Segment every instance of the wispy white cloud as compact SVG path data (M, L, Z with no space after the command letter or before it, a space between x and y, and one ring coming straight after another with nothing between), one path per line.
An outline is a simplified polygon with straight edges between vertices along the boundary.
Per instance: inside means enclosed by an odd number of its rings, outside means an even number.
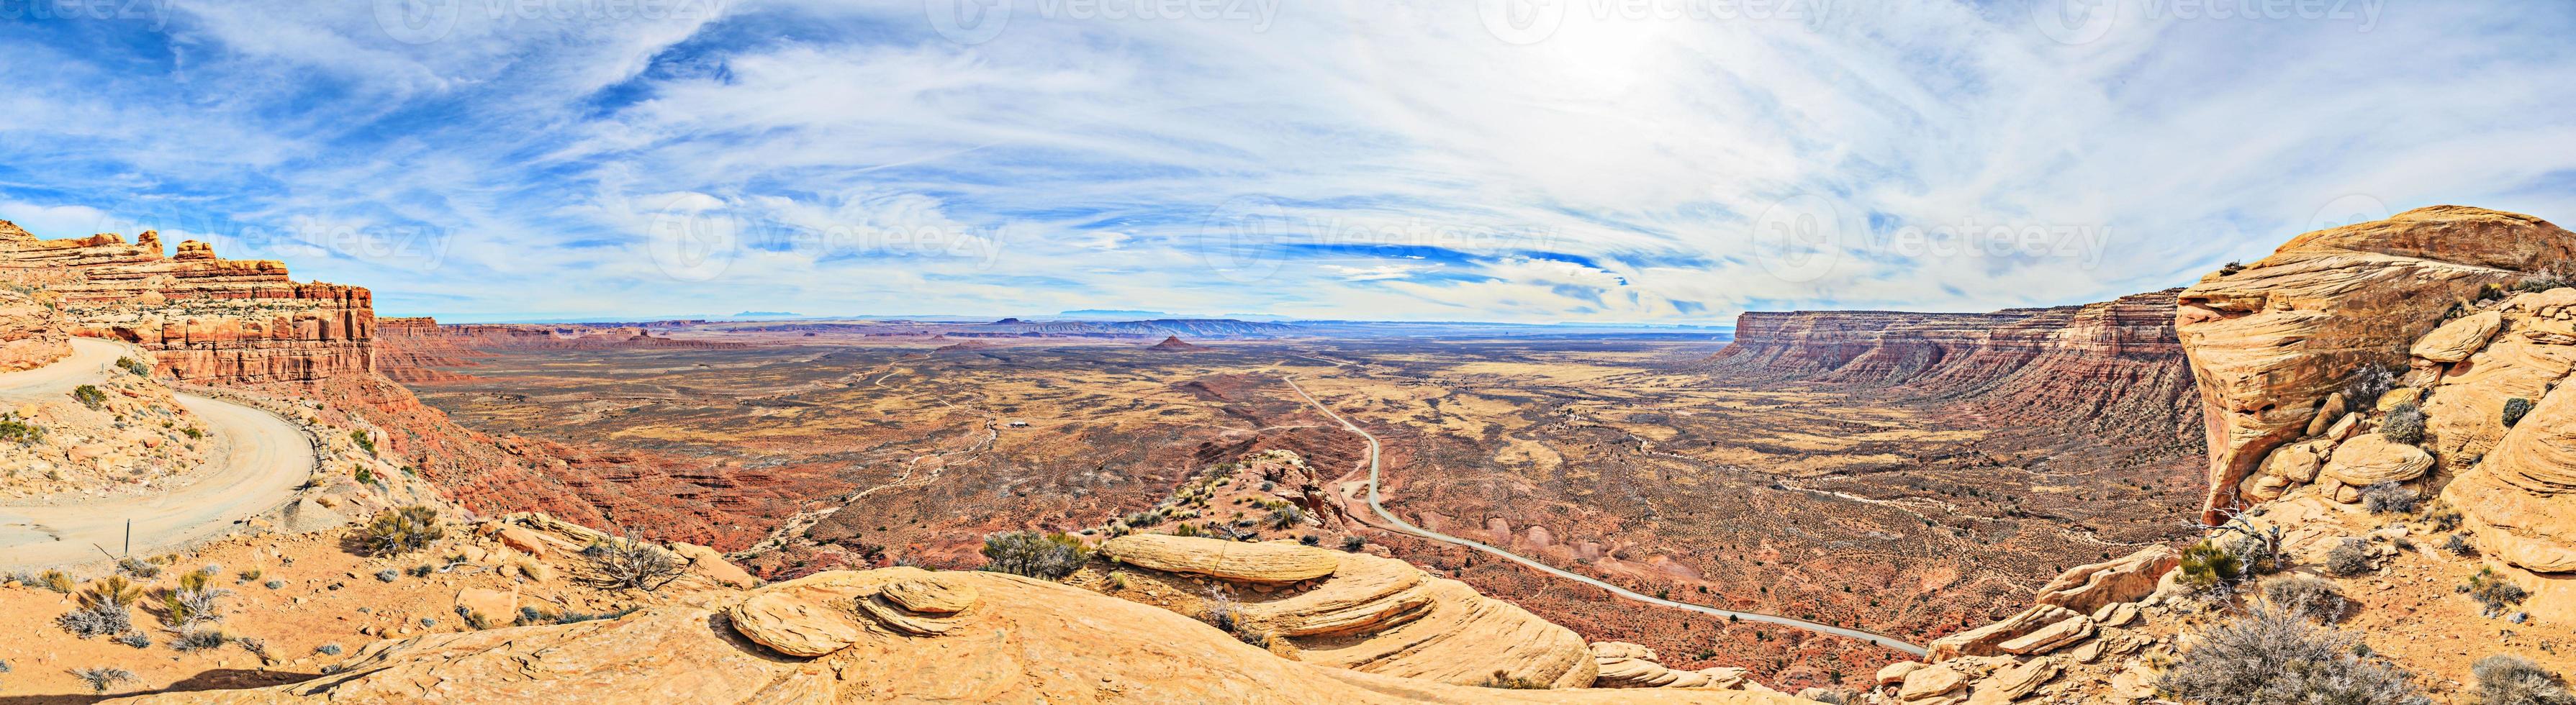
M1720 322L1746 308L1845 306L1968 309L2088 300L2180 283L2220 261L2251 258L2322 220L2456 201L2576 220L2576 95L2564 4L2374 6L2371 17L2178 15L2175 3L2112 2L2095 23L2049 25L2025 3L1812 4L1822 16L1709 16L1730 3L1565 3L1561 19L1497 33L1471 2L1243 3L1247 16L1089 17L1062 3L1013 3L997 35L942 33L917 4L683 2L642 13L617 3L556 3L572 15L518 13L511 3L425 3L454 12L390 26L372 4L185 2L161 21L69 20L0 27L14 51L0 54L0 216L58 236L147 226L214 239L231 254L288 258L301 274L374 286L386 313L618 317L786 308L805 312L1022 314L1091 307L1353 317Z

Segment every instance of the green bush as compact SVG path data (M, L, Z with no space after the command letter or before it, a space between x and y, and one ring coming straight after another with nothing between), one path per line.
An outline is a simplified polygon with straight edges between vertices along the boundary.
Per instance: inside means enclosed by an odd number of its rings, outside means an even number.
M151 376L151 366L143 361L128 357L121 357L115 362L116 366L139 376Z
M2241 577L2242 565L2239 558L2229 553L2224 549L2208 541L2202 541L2184 550L2180 566L2181 573L2180 580L2184 585L2203 590L2225 584L2233 583Z
M349 435L354 444L372 456L377 455L377 449L373 437L364 430L352 430Z
M2394 482L2384 481L2364 488L2361 492L2364 508L2374 514L2411 513L2417 510L2421 497L2417 490Z
M31 444L41 442L47 433L43 427L17 419L13 416L0 417L0 442L13 442L21 444Z
M2471 577L2466 587L2468 595L2483 607L2486 616L2498 616L2528 598L2528 592L2516 584L2502 579L2488 568Z
M443 537L444 533L435 510L423 505L412 505L379 512L359 533L358 540L364 553L373 556L388 556L416 551Z
M76 401L94 410L102 409L107 401L107 394L93 385L84 384L76 387L71 394Z
M2425 415L2415 404L2401 404L2391 410L2381 424L2380 431L2383 437L2390 441L2411 445L2419 443L2423 440L2425 428Z
M1079 538L1062 533L1041 534L1031 531L1017 531L988 535L981 552L988 562L981 570L1008 573L1047 580L1056 580L1070 574L1090 558L1091 552Z
M2505 401L2501 414L2501 421L2504 426L2511 427L2515 425L2534 407L2534 403L2529 399L2516 397Z

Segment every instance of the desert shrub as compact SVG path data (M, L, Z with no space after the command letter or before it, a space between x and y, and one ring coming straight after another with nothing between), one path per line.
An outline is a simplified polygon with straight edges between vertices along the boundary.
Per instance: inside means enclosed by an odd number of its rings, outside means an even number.
M2424 438L2425 416L2415 404L2400 404L2390 411L2382 422L2379 430L2383 437L2390 441L2410 445L2420 443Z
M2513 290L2517 292L2536 292L2571 286L2576 281L2554 271L2544 270L2526 275L2514 285Z
M149 376L151 372L151 367L148 363L129 357L119 357L116 362L116 366L138 376Z
M2415 489L2390 481L2383 481L2364 488L2361 492L2364 507L2373 514L2412 513L2419 507L2421 496Z
M405 570L405 573L413 577L420 578L424 578L433 574L436 569L427 564L421 564Z
M2445 502L2436 499L2425 511L2424 520L2431 525L2432 530L2436 532L2445 532L2455 530L2463 519L2462 513Z
M2385 367L2371 367L2358 370L2342 389L2348 409L2366 409L2382 395L2395 388L2398 377L2397 368Z
M2306 576L2292 576L2270 581L2263 586L2263 597L2272 608L2324 622L2332 622L2344 612L2347 602L2332 581Z
M2477 551L2472 542L2467 539L2465 534L2455 533L2449 535L2441 546L2443 550L2454 555L2462 557L2470 557L2476 555Z
M445 535L435 510L423 505L411 505L379 512L360 531L358 537L361 548L366 555L381 556L395 555L420 550Z
M365 451L371 456L377 455L377 449L373 437L364 430L352 430L349 435L352 441L356 446Z
M219 648L229 643L230 639L219 629L208 627L185 628L171 643L172 648L184 652L189 652Z
M2239 558L2209 541L2203 541L2185 549L2180 565L2181 573L2180 580L2184 585L2197 589L2207 589L2234 582L2241 577L2242 565Z
M106 393L93 385L84 384L77 387L70 393L74 400L93 410L103 409L108 399Z
M1208 593L1209 597L1202 615L1203 621L1233 636L1244 643L1267 649L1277 637L1270 631L1245 621L1239 604L1227 593L1212 586Z
M337 644L327 643L314 648L316 652L323 655L335 656L343 653L343 648Z
M220 598L229 595L230 591L207 586L200 580L193 586L183 585L164 594L162 600L165 611L178 626L185 627L220 619ZM203 573L190 573L191 577Z
M271 579L263 583L263 587L272 590L282 589L287 583L282 580Z
M2496 575L2491 568L2482 570L2477 574L2472 576L2465 587L2468 595L2482 606L2487 616L2500 615L2529 596L2525 589Z
M2278 548L2281 532L2277 525L2258 530L2240 523L2232 523L2226 538L2217 543L2226 553L2237 558L2240 572L2245 575L2268 575L2279 572L2283 566Z
M1089 559L1091 552L1078 538L1060 533L1041 534L1033 531L1017 531L988 535L981 553L988 560L982 570L1007 573L1048 580L1056 580L1070 574Z
M2245 269L2244 265L2239 261L2230 261L2222 265L2219 271L2222 276L2227 275L2232 275L2240 272Z
M74 635L83 638L98 636L114 636L132 631L131 614L125 605L103 602L91 604L84 604L56 618L57 626Z
M2419 692L2405 672L2383 662L2365 658L2358 638L2283 610L2260 605L2245 615L2201 631L2193 643L2158 680L2157 687L2179 700L2210 705L2269 705L2279 703L2305 703L2343 705L2428 705L2431 701Z
M71 670L71 674L88 684L96 693L105 693L117 685L136 681L137 677L134 673L125 669L109 667L95 667Z
M74 586L74 582L68 573L58 570L47 570L39 573L37 577L40 585L57 593L70 594Z
M1306 513L1301 509L1294 506L1284 506L1271 511L1264 520L1265 524L1275 530L1284 530L1303 523L1306 519Z
M2571 694L2557 675L2523 657L2497 653L2479 660L2471 669L2477 680L2477 705L2576 705L2576 694Z
M0 417L0 442L11 442L24 445L41 442L45 437L46 431L43 427L17 419L13 416Z
M1514 676L1503 670L1497 669L1484 681L1477 685L1487 688L1523 690L1543 690L1552 688L1550 684L1523 676Z
M149 579L158 577L162 571L161 567L148 561L129 556L118 560L116 567L119 573L142 579Z
M2366 541L2356 538L2345 538L2328 551L2324 568L2327 573L2341 577L2350 577L2369 572L2374 569L2375 552Z
M1365 546L1365 540L1358 536L1345 536L1341 542L1341 549L1347 552L1357 552Z
M2502 410L2500 420L2504 426L2513 427L2535 406L2531 399L2516 397L2505 401Z
M657 590L684 575L684 563L673 552L647 542L623 537L612 537L596 544L602 549L595 555L588 555L587 560L592 573L586 578L597 586L615 589Z
M1312 534L1308 534L1299 537L1300 544L1306 546L1319 546L1321 542L1320 536Z
M148 649L153 643L148 635L138 632L128 632L114 638L115 642L137 649Z
M1197 524L1182 523L1175 526L1171 535L1186 537L1197 537L1203 534L1201 528Z

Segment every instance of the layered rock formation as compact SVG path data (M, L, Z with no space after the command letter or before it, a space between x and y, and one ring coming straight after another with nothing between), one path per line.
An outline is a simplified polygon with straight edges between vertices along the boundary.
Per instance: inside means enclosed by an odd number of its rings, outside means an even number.
M1746 379L1813 382L1867 388L1892 396L1969 402L2000 420L2052 427L2066 425L2117 435L2177 437L2192 429L2191 379L2172 326L2174 290L2079 306L2014 309L1985 313L1917 313L1870 311L1748 312L1739 317L1734 342L1707 361L1712 372Z
M2479 295L2482 287L2514 283L2527 274L2576 258L2576 235L2531 216L2466 207L2438 206L2406 211L2386 220L2302 234L2259 262L2209 275L2180 294L2176 326L2201 392L2211 464L2203 521L2217 524L2240 500L2239 486L2275 447L2308 433L2319 416L2343 411L2324 408L2327 397L2369 370L2407 364L2409 347L2444 321L2444 312Z
M0 290L0 372L30 369L43 366L70 355L69 338L58 308L40 302L30 295L11 290Z
M1507 603L1484 597L1463 583L1431 576L1404 561L1360 553L1348 553L1284 542L1247 543L1164 535L1132 535L1108 540L1101 551L1118 565L1074 581L1107 593L1193 615L1229 608L1211 601L1224 595L1242 628L1276 636L1278 649L1306 663L1464 685L1501 681L1563 688L1592 686L1597 674L1595 659L1580 636Z
M360 287L292 281L284 264L273 260L220 260L206 243L180 242L174 254L165 257L157 233L145 232L132 245L116 234L42 241L11 224L0 230L0 269L42 273L62 279L48 288L58 295L63 312L80 335L125 340L153 351L162 371L184 381L200 383L303 382L341 374L362 374L371 369L369 342L374 324L369 291Z
M723 703L996 702L1460 703L1692 703L1748 705L1801 702L1775 694L1735 691L1509 690L1451 685L1282 659L1188 617L1056 584L999 573L890 568L861 572L827 572L729 597L715 597L708 607L664 606L618 619L435 635L371 644L319 679L263 688L164 693L110 701L145 703L426 702L485 703L600 701Z
M473 366L475 358L497 350L713 349L741 348L743 343L653 336L648 328L626 325L557 324L440 324L430 317L379 318L374 341L374 361L385 376L410 385L464 380L471 377L440 368Z

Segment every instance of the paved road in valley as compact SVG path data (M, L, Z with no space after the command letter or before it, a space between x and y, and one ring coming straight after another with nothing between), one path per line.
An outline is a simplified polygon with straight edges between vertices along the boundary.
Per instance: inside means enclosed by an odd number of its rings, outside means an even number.
M1564 570L1482 543L1419 528L1397 517L1382 506L1379 487L1380 463L1380 443L1376 437L1327 407L1298 385L1293 377L1283 378L1301 397L1343 428L1366 439L1369 470L1366 502L1378 516L1403 532L1427 539L1474 549L1512 561L1537 571L1603 589L1628 600L1747 621L1773 624L1859 640L1921 657L1929 655L1924 647L1881 634L1775 615L1733 611L1645 595L1586 576Z
M197 417L216 442L204 467L176 487L146 495L118 495L91 501L50 505L0 505L0 571L103 561L99 546L113 553L123 544L128 519L132 520L134 556L157 553L222 533L236 523L287 503L310 475L316 461L311 438L295 425L267 411L188 394L177 394L178 403ZM118 357L131 354L130 348L109 341L75 338L73 355L44 368L0 374L0 403L67 399L73 387L105 381Z

